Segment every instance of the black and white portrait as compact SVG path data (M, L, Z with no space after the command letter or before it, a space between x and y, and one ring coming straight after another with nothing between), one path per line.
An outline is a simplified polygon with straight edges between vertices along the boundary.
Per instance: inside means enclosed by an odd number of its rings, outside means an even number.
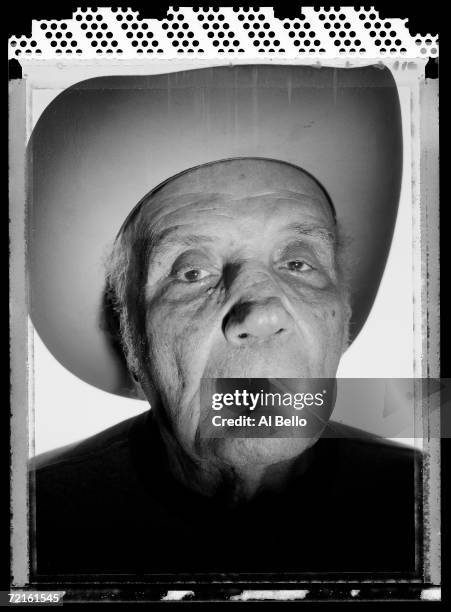
M415 576L421 561L417 545L422 452L403 440L389 439L371 426L371 401L363 392L346 417L338 383L344 378L413 378L413 309L402 248L395 259L391 250L405 230L398 219L410 219L401 91L389 69L374 65L358 68L275 65L243 65L199 68L147 76L102 77L79 82L58 95L41 114L30 139L27 226L30 314L41 352L85 386L88 401L54 376L47 388L59 402L49 410L38 382L42 359L35 362L36 393L34 411L36 441L47 438L29 464L33 573L38 578L174 574L327 574L337 576ZM224 382L241 380L240 392L271 390L274 379L291 393L308 392L315 380L330 398L321 410L303 405L304 429L294 422L254 435L225 419L219 436L206 433L201 424L211 416L200 389L208 380L214 396L225 399ZM55 425L73 418L81 426L64 437ZM380 287L391 276L398 283L399 295ZM91 431L87 422L113 412ZM115 413L120 401L136 408Z

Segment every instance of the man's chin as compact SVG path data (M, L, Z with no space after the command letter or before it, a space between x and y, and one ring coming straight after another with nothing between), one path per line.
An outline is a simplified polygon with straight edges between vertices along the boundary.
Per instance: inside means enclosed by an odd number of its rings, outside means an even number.
M226 438L210 440L208 453L213 453L216 459L238 470L249 470L251 466L260 467L270 466L278 463L294 459L302 454L316 442L317 438L316 439L302 438Z

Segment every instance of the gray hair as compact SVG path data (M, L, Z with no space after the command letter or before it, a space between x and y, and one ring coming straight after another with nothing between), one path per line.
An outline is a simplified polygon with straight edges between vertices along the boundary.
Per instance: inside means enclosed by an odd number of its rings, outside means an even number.
M125 239L122 230L115 241L105 265L106 269L106 292L108 296L108 307L112 309L115 322L113 331L116 335L119 342L130 373L136 378L140 379L141 366L137 354L135 336L127 298L130 262L133 245Z

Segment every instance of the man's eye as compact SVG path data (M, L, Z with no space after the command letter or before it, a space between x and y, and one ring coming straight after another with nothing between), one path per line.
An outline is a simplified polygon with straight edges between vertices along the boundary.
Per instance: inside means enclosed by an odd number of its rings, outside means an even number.
M177 279L183 282L192 283L197 282L203 279L209 275L209 271L199 268L185 268L178 271L176 275Z
M284 263L283 267L287 269L288 271L296 273L303 273L308 272L314 269L313 267L304 261L300 260L292 260Z

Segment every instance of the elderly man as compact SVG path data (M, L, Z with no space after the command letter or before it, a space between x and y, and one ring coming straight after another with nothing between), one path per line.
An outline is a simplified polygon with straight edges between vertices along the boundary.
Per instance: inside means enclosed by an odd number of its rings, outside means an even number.
M168 179L143 198L127 218L116 240L107 275L110 300L118 317L122 346L139 393L149 401L152 410L113 427L89 439L40 459L36 476L36 561L38 574L217 572L388 572L414 572L414 456L408 449L344 428L332 437L327 414L308 435L287 437L241 437L226 430L220 439L201 435L204 410L200 392L203 379L248 378L333 379L347 343L350 312L343 244L331 199L316 179L297 166L269 159L237 158L211 162L188 170Z

